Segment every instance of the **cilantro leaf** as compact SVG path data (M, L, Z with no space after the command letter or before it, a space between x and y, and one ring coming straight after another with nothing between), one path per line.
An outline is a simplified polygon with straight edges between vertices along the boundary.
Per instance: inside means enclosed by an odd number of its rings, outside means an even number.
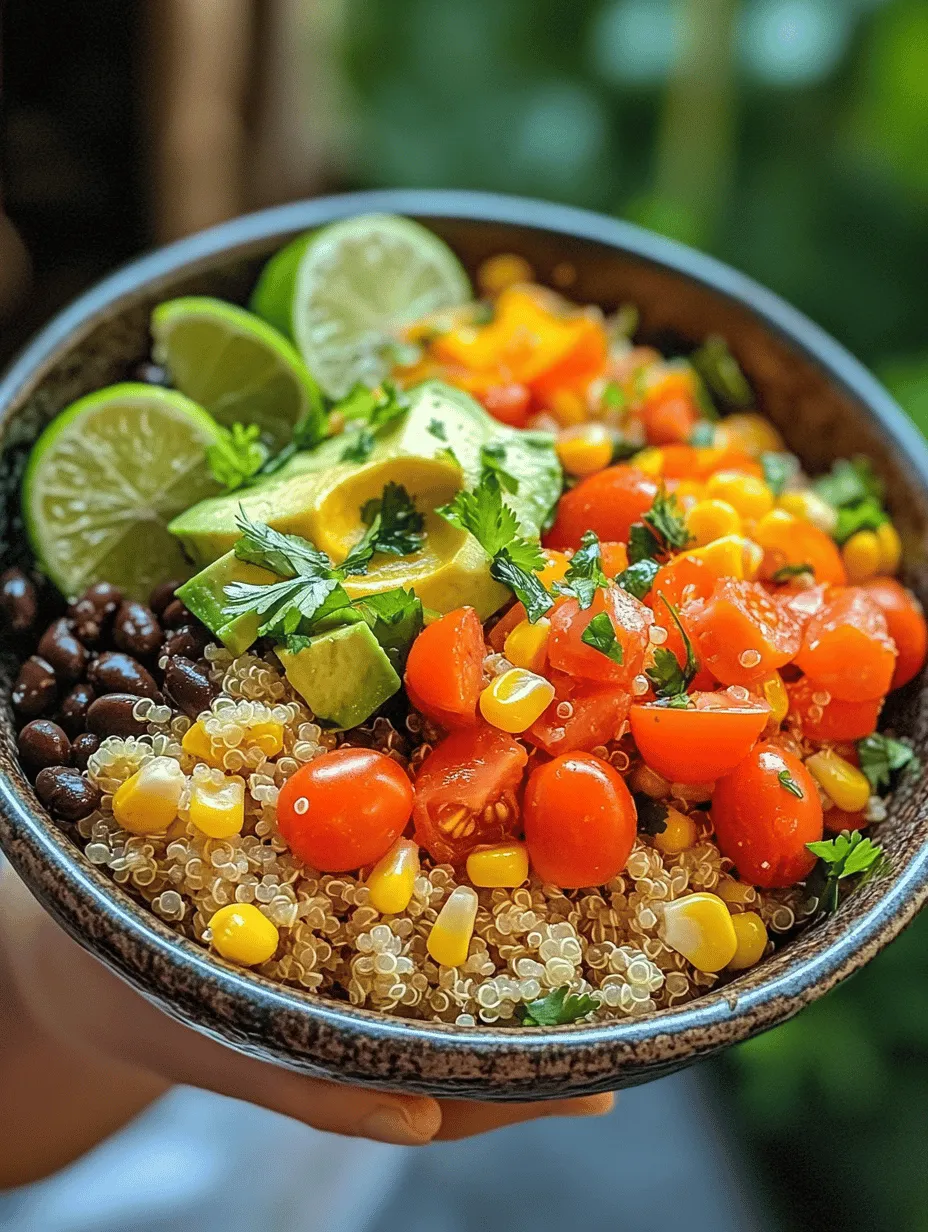
M837 543L843 544L853 535L862 530L875 530L889 520L888 516L879 501L873 497L868 497L854 505L839 509L837 522L833 534Z
M477 486L472 491L460 490L449 504L438 508L436 512L451 524L472 534L491 558L521 535L516 514L502 498L499 480L494 472L484 472Z
M658 698L667 700L670 705L679 708L688 707L687 689L699 670L699 666L690 639L685 630L673 605L671 605L662 594L661 598L683 638L686 654L685 664L681 667L673 651L665 647L656 648L653 655L653 665L645 671Z
M804 799L804 793L802 788L793 777L788 769L784 769L777 774L779 785L799 799Z
M546 996L522 1006L518 1011L522 1024L528 1026L552 1026L569 1024L587 1016L599 1008L599 1000L587 994L578 995L570 992L569 987L565 985L553 991Z
M615 411L620 411L624 409L626 405L626 398L621 386L614 380L608 383L603 389L601 396L602 403L607 409Z
M753 405L753 395L749 384L740 366L731 353L725 339L719 335L711 335L690 356L690 362L712 392L723 402L731 406L743 408Z
M653 836L664 832L667 827L668 805L664 802L653 798L642 792L636 792L633 796L636 808L638 832Z
M771 580L776 583L783 583L794 577L807 573L814 576L814 569L812 565L807 563L798 563L796 564L786 564L777 569L771 576Z
M909 743L881 733L874 733L856 742L861 769L866 776L875 792L890 788L893 776L896 772L907 769L911 774L920 772L920 760Z
M630 563L634 565L646 560L655 560L662 552L660 543L652 531L642 523L635 523L630 527L628 553Z
M358 385L340 402L333 408L348 422L358 421L361 426L347 435L348 440L340 460L363 463L370 457L376 442L376 435L406 413L409 405L408 399L389 382L385 382L374 390Z
M576 550L570 561L563 580L556 585L559 593L575 597L578 601L581 608L586 609L591 606L597 589L608 586L608 580L602 569L601 545L598 537L594 531L586 531L582 537L580 548Z
M447 434L445 426L443 422L437 418L433 418L429 421L428 430L429 434L442 441L447 441Z
M418 511L413 499L403 485L390 481L385 486L381 497L370 500L361 509L362 520L371 527L378 516L380 520L374 542L374 551L401 556L409 555L421 549L425 522L423 514Z
M309 541L299 536L281 533L263 523L252 522L241 507L235 523L241 534L234 547L236 558L263 567L283 577L290 577L324 571L332 567L328 556Z
M352 433L340 456L340 461L363 464L370 458L376 443L373 433L368 428L362 428L356 432Z
M616 637L613 625L606 611L596 614L581 635L582 642L603 654L613 662L620 665L624 663L624 655L622 646Z
M233 491L245 485L261 471L268 458L268 451L260 440L260 427L256 424L244 425L235 422L230 429L217 425L218 439L206 449L207 462L213 477L229 491Z
M779 497L784 491L788 483L798 471L799 467L798 460L793 454L780 452L763 452L760 458L764 480L774 496Z
M423 627L423 610L421 601L414 591L398 588L356 600L352 607L362 616L398 673L402 674L410 648Z
M812 486L821 498L836 508L850 507L870 498L881 503L884 493L883 484L873 471L870 461L861 454L852 459L838 459L833 463L830 473L817 479Z
M510 548L503 548L492 558L490 569L491 575L498 581L510 587L525 607L528 620L532 623L537 622L553 605L553 600L533 569L529 570L518 563L519 552L514 556ZM537 568L543 567L543 557L542 562Z
M328 436L328 417L320 395L315 392L308 409L294 426L291 441L276 454L265 462L260 472L261 477L278 472L296 453L313 449Z
M660 566L657 561L651 558L644 558L631 565L618 575L615 580L618 585L638 599L643 600L650 590Z
M839 903L839 882L853 876L860 876L863 882L873 880L889 871L889 861L881 846L864 837L860 831L844 831L832 839L807 844L807 848L820 859L809 879L810 884L815 887L819 911L827 914L836 910Z
M667 494L663 484L655 496L651 509L644 515L643 520L657 537L664 551L681 550L687 546L691 539L691 535L686 528L684 518L684 511L674 494Z
M483 471L489 471L495 474L502 489L511 494L517 493L519 488L519 480L505 468L506 452L506 445L501 442L489 442L481 448L480 460Z

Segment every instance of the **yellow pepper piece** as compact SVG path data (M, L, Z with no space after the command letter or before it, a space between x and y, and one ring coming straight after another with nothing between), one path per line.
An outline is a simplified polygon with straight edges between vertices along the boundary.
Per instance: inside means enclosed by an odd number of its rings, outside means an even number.
M810 523L831 536L837 525L838 515L836 509L810 489L785 492L780 498L778 504L780 509Z
M763 550L752 540L739 535L726 535L704 546L687 551L684 555L704 562L718 578L732 577L741 580L753 580L757 576L763 557Z
M547 679L523 668L513 668L497 676L480 694L480 710L487 722L501 730L514 734L527 730L544 712L555 696L555 688Z
M122 828L136 835L163 833L176 817L186 778L177 761L169 757L155 757L144 765L118 788L113 797L113 816Z
M697 892L667 903L665 907L660 932L665 943L683 955L694 967L704 972L716 972L728 965L736 953L737 939L730 912L722 899L711 893Z
M732 970L743 970L754 966L764 956L768 939L767 929L760 915L753 911L749 911L732 915L732 923L736 934L737 948L727 967Z
M687 512L684 519L684 524L698 547L702 547L724 536L740 534L742 526L740 515L734 507L726 501L716 498L699 500Z
M672 806L668 806L665 821L665 829L654 836L654 846L665 855L676 855L693 846L696 840L697 832L696 825L690 817Z
M707 496L729 502L743 519L758 520L774 508L774 497L768 485L755 476L735 471L720 471L709 477L706 484Z
M605 426L596 422L587 423L564 429L559 433L557 441L557 452L564 470L573 476L582 477L595 473L607 467L611 463L613 452L613 440Z
M771 710L771 716L778 725L782 724L788 712L789 704L788 694L782 678L778 672L774 672L772 676L763 681L760 688L763 697L769 705Z
M881 554L880 573L892 575L897 572L901 561L902 551L902 544L899 534L892 522L886 521L879 526L875 532L880 544Z
M808 757L805 762L806 767L828 796L838 808L849 813L861 812L867 805L871 792L869 781L861 771L832 750L824 750Z
M230 837L241 832L244 822L245 781L237 777L223 777L221 782L208 778L194 778L189 807L190 822L208 836L217 839Z
M647 447L634 454L630 460L630 464L653 478L657 478L663 473L664 463L663 451L656 447Z
M490 888L513 888L522 884L528 876L529 866L527 847L523 843L515 842L497 846L476 848L467 858L467 873L470 880L475 886Z
M512 629L505 639L504 648L505 658L516 667L539 673L543 670L547 659L547 649L550 632L550 621L543 617L533 624L526 619Z
M444 967L459 967L466 961L474 927L479 901L475 890L467 886L458 886L447 899L429 933L426 943L428 952L435 962Z
M566 554L555 549L547 549L543 551L546 564L537 574L539 580L546 589L550 589L554 582L563 580L569 567L570 559Z
M863 530L852 535L842 546L841 553L850 583L859 583L876 575L880 570L883 554L879 538L873 531Z
M412 840L400 837L373 868L366 881L371 906L383 914L398 914L405 910L412 898L415 880L420 870L419 845Z
M255 905L247 903L235 903L220 908L210 919L211 944L220 955L230 961L247 966L253 966L266 962L274 955L279 943L279 933L276 927Z

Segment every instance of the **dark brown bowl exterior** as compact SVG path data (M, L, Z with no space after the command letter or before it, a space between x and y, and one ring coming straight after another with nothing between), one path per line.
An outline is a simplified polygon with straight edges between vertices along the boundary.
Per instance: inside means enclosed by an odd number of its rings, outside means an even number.
M46 815L15 762L8 656L0 690L0 847L42 903L77 941L174 1017L251 1055L335 1080L442 1095L498 1100L535 1099L616 1089L662 1076L787 1019L870 959L909 923L928 896L928 788L920 781L899 792L879 836L892 856L892 873L856 891L834 916L788 945L759 967L687 1006L628 1021L555 1030L472 1028L410 1022L311 996L234 968L180 937L100 872ZM147 354L149 309L161 299L200 292L244 300L264 259L295 233L349 215L374 211L404 213L422 220L452 245L471 272L487 256L506 250L526 256L543 281L567 261L576 269L571 297L610 309L627 300L640 305L643 338L693 344L715 331L726 337L760 394L762 405L809 468L826 467L834 456L866 452L887 482L891 511L904 539L907 581L928 600L928 451L922 438L878 383L834 341L771 293L715 261L627 224L574 209L482 194L408 191L352 195L289 205L233 221L145 257L107 279L54 319L21 356L0 385L0 452L7 460L72 399L124 376L129 366ZM923 758L928 752L928 687L923 679L910 685L892 715L898 729L913 736Z

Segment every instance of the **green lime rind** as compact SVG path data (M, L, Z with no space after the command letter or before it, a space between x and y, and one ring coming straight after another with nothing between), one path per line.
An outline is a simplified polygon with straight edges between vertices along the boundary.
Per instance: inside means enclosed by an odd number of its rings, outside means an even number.
M320 399L319 390L294 346L276 329L246 309L209 297L184 297L162 303L152 311L153 357L168 369L175 387L206 409L222 425L258 423L271 448L277 451L290 441L295 423Z
M339 220L310 235L296 260L293 241L279 256L281 265L271 274L263 298L276 314L285 297L286 278L293 277L291 319L293 336L310 372L327 395L338 400L359 383L372 387L389 375L392 365L391 346L402 326L441 310L467 302L473 297L467 274L450 248L428 229L409 219L391 215L373 214Z
M104 580L114 583L129 596L144 600L158 582L188 576L193 570L167 526L171 519L197 501L216 494L220 488L207 468L206 449L218 436L217 424L204 409L180 393L141 383L122 383L95 392L73 403L49 424L32 450L23 480L22 501L26 530L38 563L67 598L73 599L89 585Z
M293 342L293 295L298 265L312 237L312 233L304 233L297 237L274 255L265 265L249 300L248 308Z

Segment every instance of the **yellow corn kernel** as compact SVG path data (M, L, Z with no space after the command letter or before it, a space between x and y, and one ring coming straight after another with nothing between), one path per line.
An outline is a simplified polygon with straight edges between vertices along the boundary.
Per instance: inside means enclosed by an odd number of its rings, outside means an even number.
M778 507L782 510L810 523L831 536L836 528L838 517L837 510L811 489L785 492L779 499Z
M771 716L777 725L782 724L788 712L789 704L788 694L781 676L778 672L774 672L770 677L763 681L760 687L762 696L770 706Z
M705 546L715 540L728 535L738 535L741 531L741 517L733 506L724 500L714 498L699 501L688 510L684 518L685 525L697 546Z
M675 855L692 847L696 840L697 834L696 826L692 819L672 806L668 806L665 821L665 829L654 836L654 846L664 854Z
M544 567L538 571L537 576L542 585L547 589L551 588L555 582L563 580L569 567L570 559L565 553L554 549L547 549L542 552L546 562Z
M743 906L757 901L757 892L754 887L731 876L724 876L719 879L716 889L717 894L727 904Z
M203 726L202 722L197 720L185 733L182 739L182 747L184 751L207 763L212 766L222 766L214 751L211 739Z
M528 853L525 844L517 842L496 846L476 848L467 858L467 875L474 886L489 888L513 888L521 885L527 879L529 867Z
M550 621L543 617L533 624L526 619L512 629L504 641L504 656L515 667L523 668L535 673L540 673L544 668L547 658L547 650L550 631Z
M728 964L730 970L744 970L757 964L764 955L767 946L768 936L766 927L760 915L753 911L748 911L732 915L732 922L736 935L737 947L734 955Z
M562 388L554 391L551 397L550 411L562 427L568 427L582 424L588 419L589 411L586 401L583 396L569 388Z
M523 668L513 668L498 676L480 694L480 710L487 722L504 731L514 734L525 731L538 719L554 698L555 688L547 679Z
M689 550L684 555L704 562L714 575L720 578L731 577L740 580L751 580L756 577L763 557L763 552L759 545L744 536L731 534L720 537L702 547Z
M805 762L806 767L827 795L839 809L849 813L853 813L863 810L867 805L871 791L869 781L863 773L849 762L831 750L824 750L808 757Z
M721 426L725 432L729 446L756 457L765 452L781 452L786 448L783 439L772 423L763 416L755 412L745 412L728 415Z
M248 903L235 903L220 908L210 919L211 944L222 957L245 966L258 965L267 961L274 955L279 943L279 932L275 926L255 905Z
M664 458L662 450L656 447L648 447L641 450L630 459L631 465L653 477L658 477L663 473L664 463Z
M669 902L665 906L660 931L665 943L683 955L694 967L704 972L716 972L728 965L736 953L737 939L730 912L723 900L713 893L697 892Z
M366 881L371 906L383 914L398 914L405 910L412 898L415 880L420 870L419 846L413 840L400 837L374 866Z
M267 757L274 757L283 750L283 724L274 720L268 720L250 724L246 730L246 738L247 742L258 747Z
M494 298L509 287L519 283L531 283L534 279L534 271L526 259L517 254L503 253L489 258L482 262L477 271L477 279L481 292L486 296Z
M892 521L886 521L879 526L875 533L880 544L881 556L879 572L883 574L892 575L898 571L902 554L902 545L900 537Z
M841 555L851 584L861 582L874 576L880 571L882 552L879 539L873 531L862 530L852 535L842 546Z
M458 886L447 899L429 933L426 943L429 954L437 964L447 967L459 967L467 960L470 941L473 933L478 906L478 896L473 888L466 886Z
M557 441L557 452L564 470L571 475L581 477L595 473L610 465L613 453L613 443L612 436L604 425L596 422L591 422L563 429L559 434Z
M707 496L728 502L742 518L756 520L770 512L774 506L774 496L767 484L755 476L733 471L721 471L709 477L706 484Z
M123 829L137 835L163 833L176 817L186 778L177 761L169 757L154 757L117 788L112 801L114 818Z
M230 837L241 832L244 822L244 806L245 784L241 777L222 777L222 781L194 776L188 813L192 824L209 837L219 839Z
M705 499L705 485L702 481L693 479L680 479L674 491L674 495L685 510L690 510L696 503Z

